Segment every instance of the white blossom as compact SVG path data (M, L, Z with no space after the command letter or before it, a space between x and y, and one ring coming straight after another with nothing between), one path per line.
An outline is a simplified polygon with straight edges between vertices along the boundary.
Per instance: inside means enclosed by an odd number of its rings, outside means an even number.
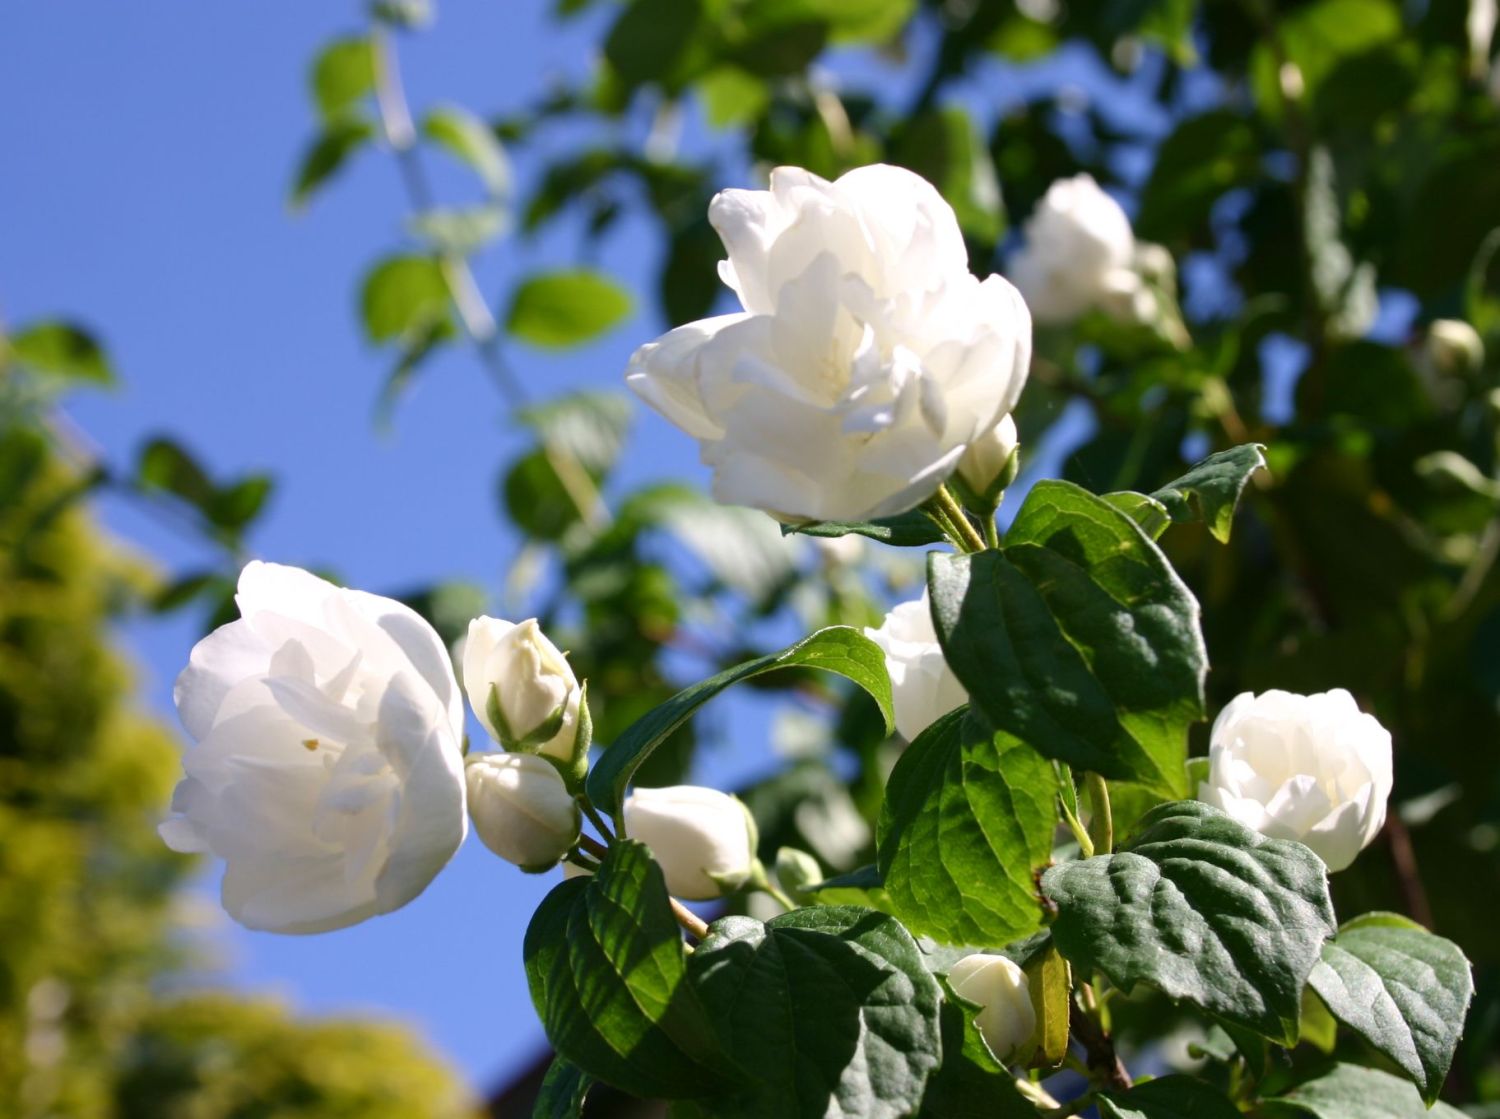
M496 854L528 871L548 870L560 860L578 839L580 828L580 808L554 765L538 755L496 752L469 756L466 766L469 811L480 839Z
M907 170L880 165L853 170L831 183L797 167L773 170L768 191L725 190L713 199L709 217L729 252L719 274L739 298L743 311L684 325L636 351L626 372L629 386L663 415L698 440L719 501L756 506L784 520L867 519L905 511L927 499L952 471L967 445L1013 408L1026 378L1031 348L1030 318L1016 290L998 275L981 282L970 273L955 213L930 184Z
M968 702L967 693L946 662L939 644L931 615L929 598L925 590L920 599L898 605L889 612L879 628L863 631L884 650L886 667L891 680L897 731L911 742L939 717Z
M1331 871L1345 869L1382 828L1393 783L1391 735L1374 717L1361 712L1349 692L1339 689L1313 695L1300 695L1278 690L1241 694L1222 710L1211 730L1209 777L1199 788L1198 798L1269 837L1301 841L1319 855Z
M998 1060L1005 1062L1032 1036L1036 1028L1036 1015L1030 996L1028 979L1021 967L1005 956L986 953L974 953L959 960L949 971L948 981L955 994L981 1008L974 1021L988 1047Z
M252 562L241 572L236 599L242 616L198 642L176 684L175 697L181 720L197 743L184 754L185 775L172 797L172 816L161 825L162 838L177 851L210 852L226 861L221 900L232 917L251 928L301 934L338 928L399 908L418 894L456 851L466 831L461 696L446 651L430 625L402 603L363 592L341 589L299 568Z
M625 834L644 843L663 870L668 891L675 896L691 900L712 899L739 888L748 879L754 865L756 840L753 822L743 804L730 795L709 788L685 785L659 788L636 788L624 803Z
M1038 323L1068 323L1091 309L1108 309L1134 318L1143 286L1135 265L1136 243L1128 217L1118 203L1087 174L1055 181L1023 227L1024 243L1010 258L1009 274Z
M1019 446L1019 437L1014 418L1008 413L997 425L970 445L958 464L957 474L977 497L990 501L994 500L1014 476L1013 458Z
M544 754L567 763L574 759L582 691L572 669L556 646L543 634L534 618L515 624L488 616L471 621L463 651L463 679L469 702L490 737L510 750Z

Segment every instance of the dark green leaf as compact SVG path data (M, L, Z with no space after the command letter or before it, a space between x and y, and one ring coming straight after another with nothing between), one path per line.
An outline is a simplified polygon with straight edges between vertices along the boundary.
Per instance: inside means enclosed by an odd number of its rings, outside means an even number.
M1141 195L1140 212L1134 224L1137 236L1150 240L1173 242L1185 239L1207 222L1213 205L1226 192L1249 181L1258 174L1261 156L1258 138L1249 121L1228 110L1216 110L1181 122L1159 149L1153 169Z
M424 135L473 169L477 173L489 194L495 198L507 198L511 190L511 168L504 149L495 133L484 121L460 106L443 106L430 111L421 124Z
M1193 800L1160 806L1142 819L1140 833L1121 852L1054 866L1043 875L1042 890L1059 908L1052 932L1059 951L1083 971L1098 970L1128 992L1140 981L1287 1045L1295 1041L1303 988L1325 942L1335 929L1323 862L1300 843L1267 839L1215 809Z
M314 101L325 120L333 122L375 89L375 72L372 45L367 36L336 38L320 52L314 62L310 78L310 83Z
M953 105L939 110L931 110L910 119L892 140L892 160L922 175L937 188L954 209L964 235L983 246L993 246L1004 230L1004 214L999 185L989 152L967 112Z
M521 411L516 417L548 444L568 453L595 477L604 477L615 464L627 433L632 413L630 403L621 393L593 390L582 390L558 395Z
M1438 1096L1453 1059L1474 990L1470 966L1457 945L1404 918L1391 914L1368 914L1344 924L1335 939L1323 946L1321 960L1309 976L1309 983L1335 1017L1392 1060L1415 1083L1428 1103Z
M418 338L433 330L435 324L448 322L450 314L449 290L441 264L433 258L422 256L393 256L378 262L367 275L363 284L360 302L364 327L371 342L382 343L398 338Z
M630 315L632 306L629 294L608 277L596 272L580 269L539 274L525 281L514 294L507 318L507 329L518 338L540 347L564 348L589 342L610 330Z
M966 708L949 713L923 731L901 756L889 778L879 824L879 868L896 913L913 932L952 944L1005 944L1038 930L1044 914L1033 875L1050 862L1053 835L1058 819L1055 776L1052 763L1011 735L990 732L981 720L970 718Z
M678 1098L705 1094L722 1084L712 1028L687 976L685 951L660 870L642 845L625 839L613 845L600 870L590 877L564 881L545 897L528 926L523 950L531 996L556 1052L588 1075L640 1096Z
M561 1057L556 1057L550 1064L541 1085L532 1114L532 1119L581 1119L585 1098L592 1084L591 1078L579 1068Z
M948 662L989 724L1048 756L1107 777L1139 782L1168 795L1185 794L1186 730L1202 716L1206 655L1200 630L1198 605L1159 550L1126 513L1069 482L1043 481L1033 488L1008 533L1004 551L964 555L932 554L929 559L929 584L935 625Z
M1250 68L1256 104L1266 115L1279 116L1284 110L1282 75L1287 64L1294 66L1300 78L1301 98L1315 104L1318 86L1342 60L1357 55L1401 35L1401 18L1398 6L1390 0L1319 0L1295 8L1278 20L1274 45L1269 36L1261 38L1253 52Z
M858 630L839 626L823 629L784 650L749 661L689 687L633 724L607 749L588 774L587 793L595 805L615 816L634 772L673 731L689 720L700 706L731 685L769 671L798 666L828 671L847 678L870 694L882 711L888 733L893 726L891 692L882 649Z
M1428 1108L1415 1088L1406 1081L1379 1070L1348 1064L1337 1064L1321 1075L1304 1082L1276 1099L1266 1101L1261 1110L1271 1119L1311 1116L1315 1119L1466 1119L1463 1112L1440 1102Z
M293 188L291 201L294 207L305 205L312 195L343 167L349 158L374 137L374 130L370 123L361 119L345 117L327 124L314 139L305 152L299 165Z
M1100 1099L1100 1119L1240 1119L1241 1113L1221 1091L1200 1080L1181 1075L1172 1075L1145 1082L1123 1093L1106 1095Z
M114 384L115 377L107 356L92 334L76 324L59 320L50 320L29 325L8 337L0 336L0 358L4 357L7 345L16 360L33 372L103 384Z
M1130 491L1120 491L1101 495L1104 500L1120 509L1133 519L1151 539L1157 540L1172 522L1172 517L1164 505L1151 496Z
M782 533L834 538L852 534L856 534L896 547L918 547L943 541L945 536L932 519L918 510L868 522L841 522L831 521L782 526Z
M915 1112L928 1078L940 1060L940 986L923 964L915 942L894 917L861 908L816 906L790 912L764 925L746 917L730 917L716 922L689 960L689 972L724 1046L746 1073L746 1087L741 1092L715 1097L713 1111L724 1119L822 1119L830 1115L895 1117Z
M204 512L209 521L217 527L231 533L239 532L258 516L273 488L273 480L267 475L250 475L224 487L218 488L204 507Z
M1233 518L1243 490L1251 476L1266 465L1263 446L1257 444L1245 444L1212 455L1193 466L1186 474L1149 496L1166 508L1173 522L1203 520L1216 539L1226 544L1230 538Z
M704 14L701 0L631 0L621 13L608 33L604 45L604 57L628 87L659 81L674 90L690 79L710 57L700 41Z
M138 484L146 488L162 490L182 499L200 510L206 508L216 495L216 487L194 457L179 444L170 439L160 437L151 440L142 448L138 462L136 478Z

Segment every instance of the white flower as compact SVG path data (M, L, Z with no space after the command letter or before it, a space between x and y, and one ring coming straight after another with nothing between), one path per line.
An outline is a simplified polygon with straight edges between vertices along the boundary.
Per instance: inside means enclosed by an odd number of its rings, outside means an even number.
M624 824L627 835L645 844L662 868L669 894L691 900L713 899L741 887L752 872L756 843L753 822L743 804L733 797L709 788L685 785L660 788L636 788L624 803Z
M1132 307L1143 286L1134 266L1136 245L1129 220L1120 205L1086 173L1053 182L1024 227L1024 244L1011 256L1009 273L1038 323L1067 323L1091 309Z
M773 170L768 191L725 190L713 199L709 218L729 251L719 275L738 295L744 311L688 324L639 349L631 359L626 380L642 398L699 442L703 461L713 468L713 493L720 501L755 506L785 520L868 519L908 510L929 497L953 469L966 446L1013 408L1026 378L1031 348L1030 318L1016 290L998 275L981 282L968 271L964 244L952 209L931 185L907 170L879 165L853 170L831 183L797 167Z
M172 815L159 829L167 844L178 851L210 852L226 861L221 900L231 916L248 927L296 934L340 928L400 907L417 895L452 856L466 833L461 696L445 649L429 624L402 603L358 591L341 589L300 569L252 561L241 573L236 600L242 616L198 642L176 684L175 697L181 720L198 744L184 754L185 778L173 793Z
M889 612L879 629L865 628L864 633L884 649L886 667L891 680L897 730L909 742L944 714L968 702L968 695L944 659L931 617L929 597L925 591L920 599L899 605Z
M581 690L572 669L556 646L541 632L534 618L515 624L488 616L471 620L463 651L463 679L469 702L488 734L509 750L540 753L568 763L574 760Z
M581 811L554 764L534 754L492 753L470 756L465 767L470 811L476 832L494 853L528 871L547 870L556 864L579 838Z
M1339 689L1304 696L1277 690L1239 695L1218 715L1211 732L1209 777L1199 788L1198 798L1269 837L1301 841L1319 855L1332 872L1346 868L1382 827L1393 782L1391 736L1374 717L1361 712L1349 692Z
M1029 982L1022 968L1009 958L997 954L975 953L960 959L949 971L948 982L955 994L981 1008L974 1021L988 1047L997 1059L1004 1063L1035 1033L1036 1017L1029 991Z
M1471 375L1481 370L1484 364L1484 343L1475 328L1463 320L1442 319L1433 321L1429 326L1423 357L1434 373L1461 376Z
M992 503L1014 478L1013 457L1019 445L1018 431L1012 415L1007 414L995 427L971 444L958 464L957 474L975 496Z

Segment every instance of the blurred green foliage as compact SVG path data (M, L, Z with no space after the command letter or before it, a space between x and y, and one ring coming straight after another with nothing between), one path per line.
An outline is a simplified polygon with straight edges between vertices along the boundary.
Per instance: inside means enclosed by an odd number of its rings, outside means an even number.
M168 995L164 989L192 963L179 890L194 863L163 846L155 831L179 769L176 736L137 709L129 664L112 646L110 626L125 610L140 608L156 590L149 566L100 533L79 500L95 478L56 432L31 414L9 411L0 420L0 1114L25 1119L248 1119L252 1116L412 1116L453 1119L473 1113L457 1080L404 1031L372 1024L300 1022L273 1006L221 995ZM222 494L168 444L152 444L142 474L191 500L217 501ZM0 372L7 379L25 376L12 367Z

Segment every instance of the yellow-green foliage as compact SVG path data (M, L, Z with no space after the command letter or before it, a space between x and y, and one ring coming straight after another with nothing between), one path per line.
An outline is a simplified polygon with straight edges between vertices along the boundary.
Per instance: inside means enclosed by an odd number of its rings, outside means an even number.
M157 1004L152 985L172 970L171 908L175 890L192 862L167 850L154 832L177 771L177 743L164 727L133 709L129 667L110 644L110 621L144 586L144 572L103 538L77 500L79 479L38 431L20 426L0 431L0 1117L173 1117L397 1115L437 1119L461 1113L461 1095L450 1075L403 1034L390 1028L296 1024L274 1009L221 996Z

